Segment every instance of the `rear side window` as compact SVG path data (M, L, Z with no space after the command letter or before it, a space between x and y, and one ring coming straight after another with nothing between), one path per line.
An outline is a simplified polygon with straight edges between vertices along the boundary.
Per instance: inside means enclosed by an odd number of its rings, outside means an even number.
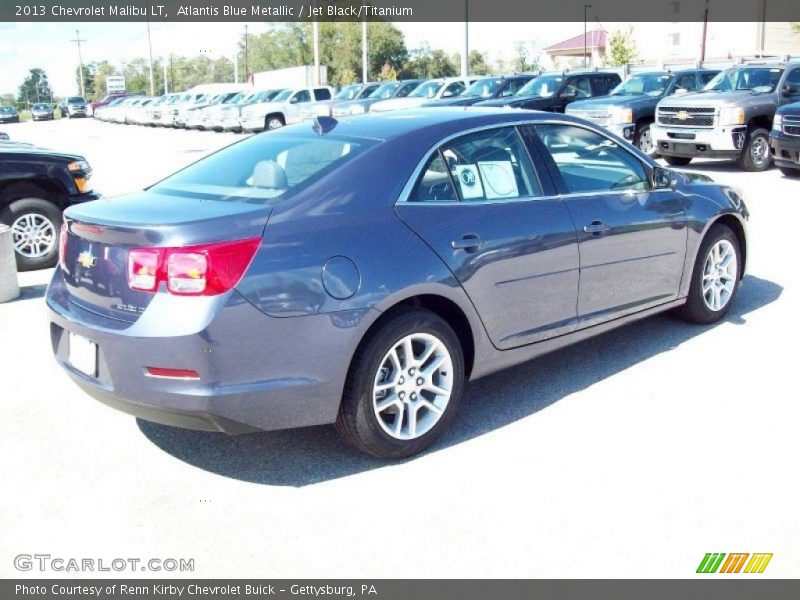
M442 146L429 162L411 197L412 201L425 201L460 200L465 202L490 200L497 201L508 201L526 197L542 196L542 191L522 140L514 126L468 134Z
M330 100L331 96L330 90L326 88L318 88L314 90L314 96L316 101Z
M569 193L606 192L611 191L644 190L649 188L649 181L644 165L629 152L610 139L595 132L578 127L562 125L536 125L535 129L540 139L553 159Z
M375 145L376 141L328 134L320 136L312 132L284 134L273 132L268 135L254 136L224 149L191 165L150 188L154 192L167 194L192 196L207 199L257 203L286 197L327 175L368 148Z
M697 82L695 75L693 74L686 74L679 77L676 82L675 89L680 89L688 91L688 92L695 91L699 88Z

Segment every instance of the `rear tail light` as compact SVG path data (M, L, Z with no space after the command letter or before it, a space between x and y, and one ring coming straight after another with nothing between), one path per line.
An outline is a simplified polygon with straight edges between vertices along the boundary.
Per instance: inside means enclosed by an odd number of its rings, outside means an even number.
M129 250L127 272L130 289L149 292L156 292L161 282L165 282L168 292L177 295L217 295L232 289L239 281L252 260L262 238L253 238L237 241L201 245L182 248L142 248Z
M63 270L66 264L67 240L68 233L68 229L66 223L62 223L60 231L59 244L59 264Z

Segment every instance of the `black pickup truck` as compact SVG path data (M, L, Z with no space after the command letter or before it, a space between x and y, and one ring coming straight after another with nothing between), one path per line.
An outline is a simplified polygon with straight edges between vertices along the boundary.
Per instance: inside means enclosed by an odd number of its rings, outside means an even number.
M770 133L770 150L775 163L783 174L788 177L800 177L800 101L782 106L777 111L773 119L772 129Z
M91 191L90 178L93 171L83 156L51 151L23 143L6 140L0 142L0 222L12 227L12 237L19 271L32 270L54 266L57 261L63 210L70 205L100 198Z
M668 71L658 71L638 73L630 76L613 90L609 96L575 102L568 106L566 113L588 119L631 142L648 155L657 156L658 152L650 132L650 127L655 119L656 106L661 99L671 95L698 91L717 74L718 70L691 69L672 72Z

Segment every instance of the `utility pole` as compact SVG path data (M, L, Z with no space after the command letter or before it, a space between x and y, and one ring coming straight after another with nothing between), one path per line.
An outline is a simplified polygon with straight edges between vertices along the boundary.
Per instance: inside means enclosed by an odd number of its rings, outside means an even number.
M83 97L85 97L84 72L81 49L81 42L88 41L80 38L79 30L77 29L75 30L76 36L75 40L70 40L78 45L77 46L79 59L79 79L81 95Z
M464 33L461 68L461 77L467 77L469 73L469 0L465 0L465 12Z
M148 49L149 47L149 67L150 89L150 96L155 96L154 84L153 69L153 58L152 51L151 34L149 20L148 19L147 23Z
M368 43L367 34L368 28L367 22L365 19L362 23L362 79L364 84L366 84L368 80Z
M245 72L245 82L249 82L249 41L248 26L249 25L245 24L245 31L244 35L245 47L245 58L244 62Z
M320 62L319 49L319 25L316 19L312 21L313 50L314 62L314 84L318 86L321 84Z
M592 5L585 4L584 7L584 62L584 68L588 68L588 45L587 41L588 29L587 25L588 17L587 13L588 9L592 7Z
M702 33L701 49L700 58L701 63L705 61L706 53L706 46L707 34L709 11L709 0L705 0L705 5L703 26ZM702 67L702 63L700 66Z

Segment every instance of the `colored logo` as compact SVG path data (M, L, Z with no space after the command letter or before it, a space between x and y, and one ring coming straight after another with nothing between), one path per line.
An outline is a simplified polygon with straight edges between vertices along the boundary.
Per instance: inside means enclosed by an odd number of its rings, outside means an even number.
M475 173L471 170L465 168L461 173L460 177L463 184L470 187L475 185L476 181Z
M78 259L79 264L85 268L89 268L94 266L97 262L97 258L92 255L90 251L84 251L79 254Z
M726 555L725 553L706 553L703 559L697 568L696 572L705 574L716 573L724 573L729 574L741 572L755 574L764 572L773 555L772 553L731 553Z
M691 116L687 111L681 111L677 113L676 112L675 118L682 121L688 120Z

